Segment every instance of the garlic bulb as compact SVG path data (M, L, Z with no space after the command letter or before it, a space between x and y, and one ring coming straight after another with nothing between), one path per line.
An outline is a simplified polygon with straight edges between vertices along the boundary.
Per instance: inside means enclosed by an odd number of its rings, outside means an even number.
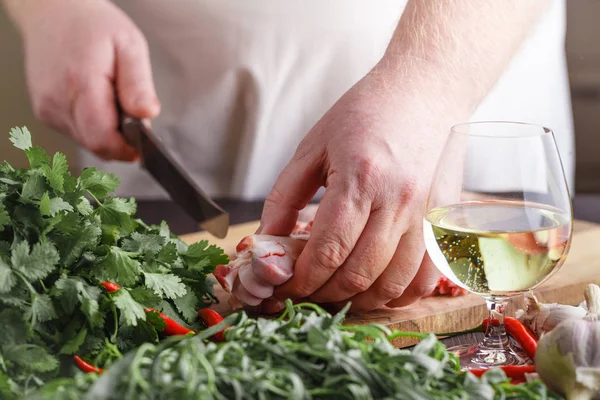
M555 303L549 304L539 303L533 293L530 292L525 295L525 310L517 310L516 315L517 319L525 325L529 327L538 338L544 333L549 332L560 323L568 319L581 319L585 317L587 313L586 309L579 307Z
M583 319L568 319L560 323L550 332L542 335L538 344L535 359L536 370L544 382L551 388L565 394L568 400L578 400L593 399L600 389L600 288L590 283L585 290L585 299L589 311Z

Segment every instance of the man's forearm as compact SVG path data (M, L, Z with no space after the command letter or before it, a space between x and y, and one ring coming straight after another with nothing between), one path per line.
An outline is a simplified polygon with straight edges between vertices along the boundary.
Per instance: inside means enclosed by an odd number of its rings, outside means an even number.
M373 71L390 92L398 91L406 93L415 100L430 101L439 107L445 103L458 119L468 117L491 89L522 42L532 30L547 6L547 0L455 0L451 1L433 0L409 0L404 12L383 58Z

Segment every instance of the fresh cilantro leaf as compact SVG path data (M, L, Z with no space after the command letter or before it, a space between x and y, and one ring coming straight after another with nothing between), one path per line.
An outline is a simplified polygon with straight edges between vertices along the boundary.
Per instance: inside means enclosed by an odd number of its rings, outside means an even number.
M171 233L169 228L166 222L164 221L162 221L159 227L159 235L165 238L167 241L171 239Z
M114 191L118 186L120 182L119 178L114 174L98 171L94 168L85 168L81 174L78 180L81 188L90 192L94 196L99 199L104 198L110 193Z
M130 255L119 247L112 246L109 253L97 268L105 269L110 280L122 286L127 286L135 284L138 280L141 272L140 263L136 260L130 257Z
M46 164L42 164L41 168L51 188L55 191L60 193L64 192L64 180L68 167L65 156L61 153L56 153L53 158L52 166Z
M60 349L59 354L72 354L76 353L84 342L87 335L87 328L82 328L78 333L64 344Z
M47 190L40 200L40 211L42 215L55 217L60 211L73 211L73 208L70 204L59 197L55 197L50 199Z
M40 199L46 191L46 185L45 180L39 171L33 171L29 176L23 185L22 193L22 197L26 199Z
M34 244L30 254L27 241L17 242L12 251L11 261L13 268L21 273L27 278L33 280L43 279L54 270L59 260L59 256L58 252L52 244L48 242Z
M15 286L16 282L16 278L10 266L6 263L0 258L0 293L6 293L10 292L13 287Z
M103 225L116 226L128 233L132 232L135 228L135 223L131 216L135 213L137 206L133 198L128 200L121 198L112 197L105 200L98 210L98 214L100 215Z
M181 325L189 328L189 325L182 319L181 318L177 312L173 307L167 300L163 300L159 305L157 309L176 322Z
M39 203L41 215L48 216L51 214L50 205L50 200L49 193L47 190L42 196L40 199Z
M9 306L12 306L19 309L26 309L30 300L29 290L23 285L15 285L9 293L2 294L0 297L0 303L3 303Z
M158 343L159 339L157 329L152 325L146 321L142 321L136 326L125 326L120 328L118 342L119 349L122 351L128 351L135 347L145 343Z
M47 353L46 349L40 346L33 344L20 344L18 345L2 346L2 353L6 359L12 361L16 364L38 372L46 372L54 370L58 367L58 360L53 356Z
M93 210L94 210L90 203L88 199L82 196L77 204L76 208L79 213L85 216L92 214Z
M156 307L163 299L152 290L142 286L138 286L130 290L130 293L134 300L143 305L147 307Z
M128 289L122 287L119 291L115 292L112 298L115 305L121 312L121 322L128 325L136 326L138 320L145 320L145 316L144 307L133 299Z
M159 252L157 256L157 260L163 263L168 264L172 264L177 260L178 256L176 245L171 242L163 246L163 247Z
M210 264L214 266L228 263L228 258L224 251L214 245L209 245L207 240L203 240L189 246L184 256L192 262L197 263L206 258L209 258Z
M53 197L55 198L50 199L50 205L49 203L50 209L50 215L52 216L56 216L59 212L63 211L67 211L72 212L73 208L70 204L59 197Z
M30 335L30 330L28 324L23 319L23 314L14 309L6 309L1 311L0 312L0 321L2 321L2 335L0 335L0 345L12 345L25 343Z
M197 314L198 304L199 303L198 299L191 289L187 287L187 292L184 296L176 298L173 301L175 305L181 314L187 322L191 324L195 322L197 318Z
M6 208L3 204L0 203L0 232L2 231L4 227L10 224L10 217Z
M162 236L155 234L142 234L137 232L133 232L130 238L124 240L123 244L123 248L127 251L136 252L144 254L148 252L154 254L161 251L163 245L165 240Z
M100 239L101 234L101 230L97 225L89 224L80 231L68 236L63 240L57 241L60 245L60 254L63 265L69 266L79 259L85 250L90 249L95 249Z
M77 213L69 212L65 215L61 215L58 220L54 227L57 230L61 233L68 236L75 234L79 234L82 224L83 226L82 218Z
M31 168L36 168L42 165L47 164L51 162L50 158L45 151L45 150L38 146L34 146L25 150L26 155L29 161Z
M154 326L157 331L161 332L165 329L166 325L166 324L163 318L161 317L159 312L152 310L147 312L146 313L146 321Z
M204 258L189 267L189 271L194 271L200 273L208 273L212 272L212 268L211 263L209 258Z
M11 129L10 134L10 140L17 149L26 150L32 147L31 135L29 131L26 127L16 127Z
M177 276L170 274L144 273L144 281L146 286L154 291L158 295L164 298L174 299L186 295L186 287Z
M56 313L51 299L48 295L44 294L40 295L39 294L34 296L32 304L30 309L28 313L26 313L26 318L31 321L31 325L35 327L38 323L47 321L56 318Z
M61 304L66 313L73 313L77 305L76 298L81 305L81 309L92 326L99 326L103 321L103 315L99 310L99 300L101 293L101 289L95 286L91 286L79 277L70 277L63 275L57 281L54 286L52 295L61 299Z

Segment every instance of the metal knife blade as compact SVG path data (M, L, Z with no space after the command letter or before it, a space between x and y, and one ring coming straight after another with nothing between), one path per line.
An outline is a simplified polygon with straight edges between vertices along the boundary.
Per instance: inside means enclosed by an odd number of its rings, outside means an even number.
M137 149L141 159L141 164L152 176L169 194L173 201L179 205L184 211L198 223L201 228L206 230L218 238L223 238L227 235L229 224L229 214L214 202L193 180L177 162L171 157L157 137L152 134L148 124L144 121L121 112L120 119L120 131L128 142Z

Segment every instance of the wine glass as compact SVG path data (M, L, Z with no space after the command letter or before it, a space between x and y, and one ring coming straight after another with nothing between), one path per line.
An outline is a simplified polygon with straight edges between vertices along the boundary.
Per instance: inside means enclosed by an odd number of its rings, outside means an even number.
M523 350L509 339L504 328L504 311L508 299L537 287L561 267L569 250L572 232L572 211L571 200L553 133L550 129L530 124L514 122L476 122L457 125L452 128L436 168L425 209L424 236L428 253L439 270L454 283L484 298L492 319L481 342L448 349L458 355L463 369L484 368L507 365L523 365L532 363Z

